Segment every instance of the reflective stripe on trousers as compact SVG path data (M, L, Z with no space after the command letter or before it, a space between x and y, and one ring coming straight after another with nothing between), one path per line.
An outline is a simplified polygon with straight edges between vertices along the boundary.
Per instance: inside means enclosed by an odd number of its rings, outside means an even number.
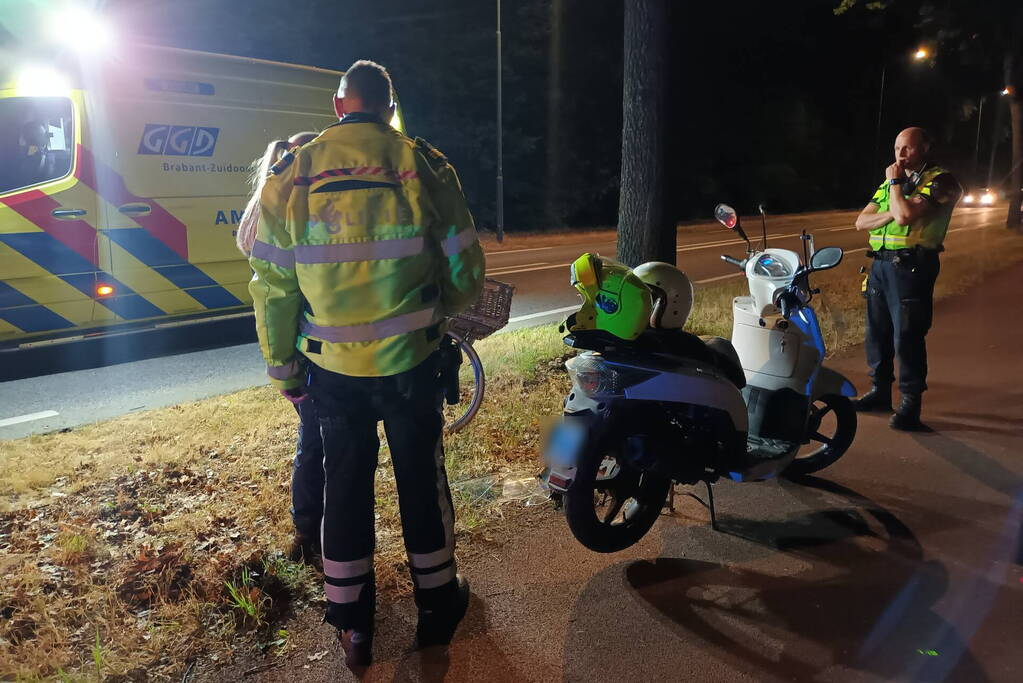
M412 580L416 588L424 590L440 587L454 580L457 570L454 555L454 516L447 482L442 441L438 439L434 453L435 469L436 473L435 484L438 505L444 530L444 546L437 550L425 553L408 552L408 557Z
M346 604L357 603L366 584L373 579L373 556L351 561L334 561L323 556L323 564L325 582L324 586L327 599L332 602L340 604ZM321 548L323 542L321 526Z
M354 624L371 623L374 593L364 589L372 588L372 558L375 546L374 499L374 477L380 443L377 434L377 421L382 420L390 449L404 534L418 600L430 600L430 593L437 593L434 603L446 598L456 570L454 560L454 514L443 463L441 389L437 376L438 359L436 353L412 370L389 377L349 377L313 366L311 370L310 394L319 419L323 437L325 478L322 540L326 591L328 600L327 621L340 628L352 628Z

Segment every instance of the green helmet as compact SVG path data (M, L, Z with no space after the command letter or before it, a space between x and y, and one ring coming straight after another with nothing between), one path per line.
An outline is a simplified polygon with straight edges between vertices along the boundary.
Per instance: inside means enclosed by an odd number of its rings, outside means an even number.
M571 332L589 330L602 330L625 340L633 340L648 328L652 305L652 297L649 289L629 268L620 263L585 252L571 265L571 283L579 292L583 299L583 303L579 311L569 316L562 326Z

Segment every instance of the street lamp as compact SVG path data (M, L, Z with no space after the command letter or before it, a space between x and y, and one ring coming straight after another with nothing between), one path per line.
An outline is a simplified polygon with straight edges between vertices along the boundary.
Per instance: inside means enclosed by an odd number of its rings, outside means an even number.
M877 120L875 133L874 156L872 171L874 173L878 163L878 157L880 141L880 134L883 112L883 105L885 93L887 62L883 62L882 67ZM922 62L931 57L931 52L926 47L920 46L912 55L914 61L918 62Z
M980 97L979 103L977 127L975 141L975 150L973 160L973 167L971 177L971 182L976 183L978 179L977 176L977 171L979 159L979 145L981 129L981 125L984 105L988 96L984 95Z
M496 27L497 79L497 108L496 117L497 139L496 180L496 227L497 239L499 243L503 242L504 230L503 156L502 91L502 44L501 21L501 0L496 0L496 7L497 20Z
M977 129L975 139L975 149L973 161L973 166L972 181L977 183L977 168L979 160L979 146L982 118L985 103L987 99L988 95L982 95L979 100ZM998 93L1002 96L1008 96L1012 91L1007 85ZM989 171L988 186L991 181Z

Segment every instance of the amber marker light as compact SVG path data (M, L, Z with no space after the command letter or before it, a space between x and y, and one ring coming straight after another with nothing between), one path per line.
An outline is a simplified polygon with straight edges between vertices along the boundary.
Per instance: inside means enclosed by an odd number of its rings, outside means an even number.
M114 287L110 285L106 284L101 284L96 286L96 295L100 297L106 297L112 295L114 291Z

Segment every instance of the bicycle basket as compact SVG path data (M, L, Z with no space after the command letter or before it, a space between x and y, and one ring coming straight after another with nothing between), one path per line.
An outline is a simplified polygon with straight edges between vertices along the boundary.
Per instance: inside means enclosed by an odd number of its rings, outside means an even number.
M485 282L479 299L465 311L449 319L449 329L469 342L484 338L508 324L514 285L487 278Z

